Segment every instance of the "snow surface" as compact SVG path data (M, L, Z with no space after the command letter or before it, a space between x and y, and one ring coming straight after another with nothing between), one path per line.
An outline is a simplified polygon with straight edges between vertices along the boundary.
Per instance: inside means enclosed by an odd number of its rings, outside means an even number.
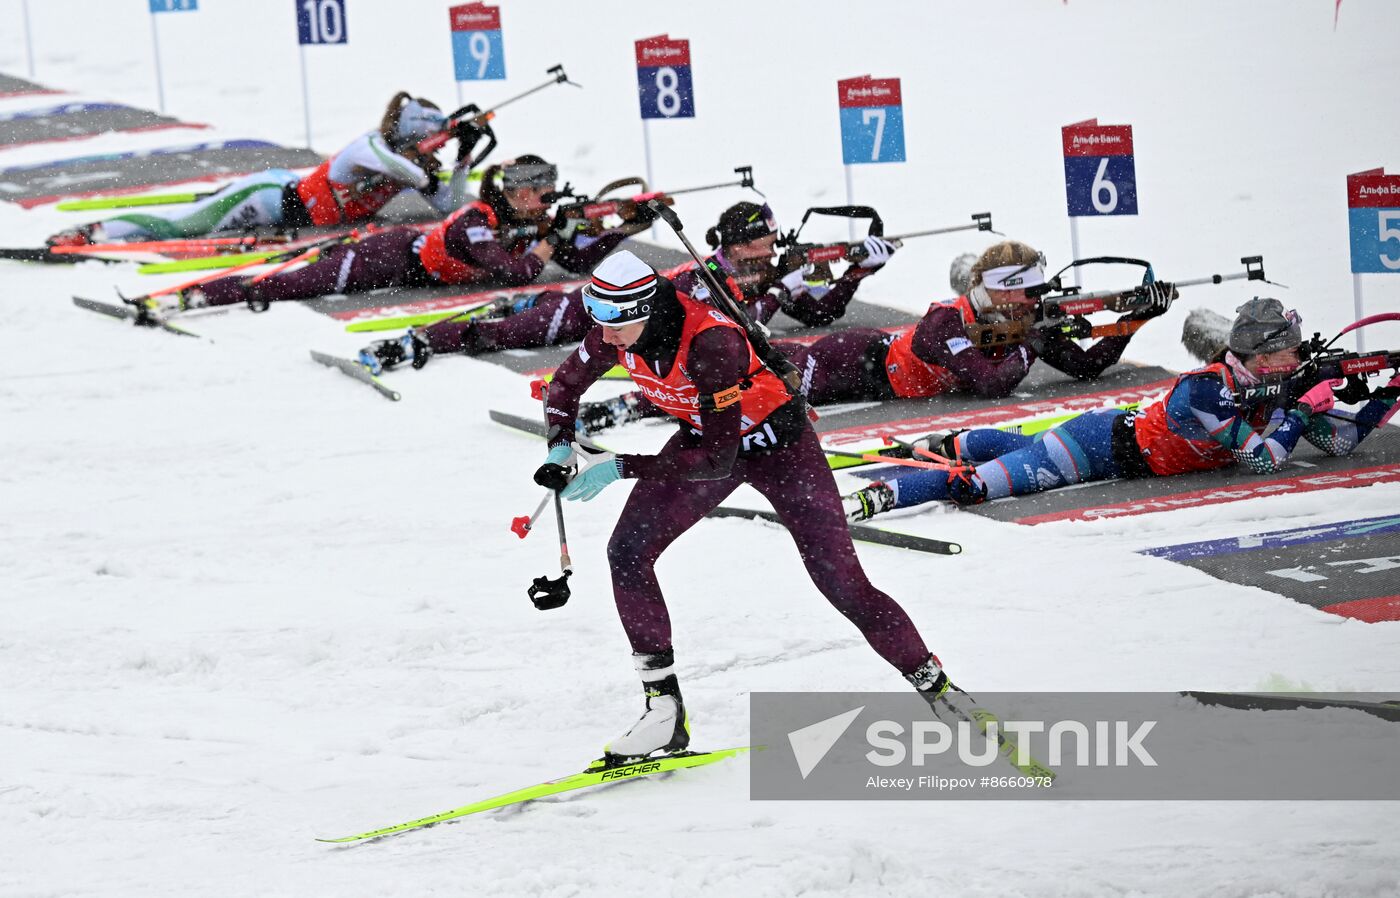
M523 597L525 585L556 563L550 526L521 544L505 525L534 507L540 444L487 422L488 407L536 414L522 378L484 361L452 358L390 378L406 397L397 405L306 358L309 346L348 353L362 341L308 309L236 310L194 322L213 344L142 331L73 309L68 298L174 282L93 264L55 270L0 263L7 363L0 385L0 895L336 895L1388 895L1400 892L1393 851L1393 803L749 803L744 761L499 812L372 845L337 850L313 841L416 817L574 770L634 720L640 704L626 644L612 608L603 548L627 487L567 510L576 572L569 606L541 615ZM990 208L1000 229L1044 248L1053 263L1069 257L1058 127L1087 117L1134 124L1142 216L1083 223L1083 251L1150 256L1163 278L1233 270L1239 256L1258 252L1312 327L1330 332L1352 319L1343 175L1381 165L1396 169L1399 6L1348 0L1333 32L1333 2L1139 3L738 4L705 5L512 3L504 11L509 81L467 90L484 105L534 84L557 61L587 89L557 88L501 114L502 153L541 151L584 188L643 168L630 41L663 32L692 39L699 119L652 127L658 183L675 187L717 181L747 163L785 222L810 204L844 200L832 81L863 73L903 77L909 163L856 170L856 198L881 208L892 232L955 223ZM898 517L899 529L959 540L968 552L950 560L861 546L874 580L905 604L959 683L975 690L1400 689L1400 625L1352 622L1133 551L1148 546L1393 513L1400 487L1385 485L1099 522L1019 527L947 511ZM699 524L660 563L698 745L744 744L750 690L897 690L902 684L810 586L782 530L728 520ZM290 3L204 0L199 11L160 21L168 111L218 131L106 137L0 153L1 165L233 136L305 142ZM378 119L380 103L400 87L454 102L444 2L351 3L349 46L309 50L315 148L330 152ZM30 2L38 81L86 97L155 106L149 22L141 3ZM945 293L947 261L984 239L935 238L910 245L861 295L914 312ZM1178 369L1189 362L1176 340L1186 307L1202 303L1227 312L1254 291L1238 285L1198 291L1133 341L1133 358ZM0 244L31 245L74 216L0 206ZM678 205L697 236L734 194L708 194ZM1367 310L1400 309L1400 278L1366 281ZM4 29L0 71L26 75L22 28ZM20 0L0 0L0 21L19 23ZM71 98L8 99L5 112Z

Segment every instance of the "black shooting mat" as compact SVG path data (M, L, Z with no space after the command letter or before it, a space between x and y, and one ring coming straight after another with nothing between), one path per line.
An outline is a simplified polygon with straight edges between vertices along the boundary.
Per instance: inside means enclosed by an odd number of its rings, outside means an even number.
M321 157L310 150L285 148L259 141L226 141L191 145L187 147L139 154L114 154L108 157L98 156L40 166L25 166L0 170L0 198L13 202L51 197L100 194L106 192L187 182L207 178L228 177L275 168L308 168L319 164ZM207 190L217 189L217 185L210 185Z
M0 147L15 146L34 142L63 140L105 133L183 125L180 120L153 112L119 104L74 102L58 104L40 109L0 115Z

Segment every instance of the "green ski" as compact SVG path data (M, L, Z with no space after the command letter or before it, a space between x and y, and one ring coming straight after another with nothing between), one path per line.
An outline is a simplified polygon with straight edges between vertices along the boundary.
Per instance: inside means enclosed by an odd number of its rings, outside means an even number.
M273 251L261 251L255 252L212 255L172 261L147 263L140 265L137 270L140 274L159 274L228 268L258 259L269 259L275 256L284 256L287 252L286 248Z
M346 326L346 331L354 333L404 329L429 325L452 318L463 320L475 318L491 311L493 303L489 301L478 305L450 311L437 311L411 315L354 322Z
M650 759L611 768L591 768L583 772L527 787L423 818L354 835L337 838L318 838L317 841L331 843L350 843L392 835L498 808L522 803L565 792L641 778L683 769L707 765L748 752L748 746L708 752L684 753Z

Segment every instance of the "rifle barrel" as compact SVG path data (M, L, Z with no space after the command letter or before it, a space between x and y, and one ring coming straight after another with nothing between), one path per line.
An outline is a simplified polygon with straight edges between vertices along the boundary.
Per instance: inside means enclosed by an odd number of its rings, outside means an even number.
M473 121L489 117L502 108L548 87L560 83L574 83L568 81L566 77L553 76L549 80L506 99L473 117Z
M682 189L673 191L656 191L673 197L680 195L717 189L725 187L740 186L745 186L746 182L742 180L737 181L724 182Z
M951 233L969 230L979 230L979 225L975 223L931 229L890 236L883 239L891 241L901 241L913 238Z

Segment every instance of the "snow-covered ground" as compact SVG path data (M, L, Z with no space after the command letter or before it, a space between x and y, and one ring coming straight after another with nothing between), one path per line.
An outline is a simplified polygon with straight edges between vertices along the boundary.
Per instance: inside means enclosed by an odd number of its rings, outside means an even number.
M506 526L535 505L540 444L487 422L488 407L535 414L524 379L487 362L452 357L390 378L406 395L398 405L307 359L308 346L347 352L361 341L299 306L201 319L213 344L131 329L72 308L67 297L146 289L163 281L97 265L48 270L0 262L6 360L0 415L0 895L485 895L1382 895L1400 893L1392 842L1395 806L1383 803L749 803L744 761L475 818L382 843L339 850L312 842L426 814L576 769L632 721L641 706L602 551L628 487L569 510L574 598L564 610L535 612L523 589L556 562L550 527L522 544ZM1135 125L1141 217L1083 223L1083 250L1149 256L1165 278L1232 270L1241 255L1259 253L1313 328L1328 332L1353 319L1343 175L1375 166L1400 167L1395 3L1346 0L1334 33L1331 2L1051 2L753 5L725 1L705 5L516 3L503 10L509 79L468 93L486 104L533 84L558 61L587 89L557 88L500 115L503 153L539 150L585 188L643 167L630 41L662 32L692 39L699 119L653 127L657 181L674 187L715 181L746 162L786 222L811 203L844 200L833 81L862 73L903 77L909 163L856 170L856 197L880 207L892 231L951 224L990 208L1000 229L1044 248L1053 264L1069 257L1058 127L1091 116ZM875 581L904 603L958 681L973 690L1400 689L1400 625L1348 621L1134 551L1149 546L1394 512L1400 486L1386 485L1102 522L1021 527L950 512L899 518L900 529L960 540L966 555L939 559L871 546L859 550ZM810 586L783 531L745 522L703 522L660 562L698 744L744 744L750 690L896 690L903 685ZM0 166L229 136L304 143L291 5L273 0L203 0L200 11L161 20L168 111L218 131L106 137L0 153ZM382 102L401 87L454 103L444 1L350 4L350 45L309 51L315 147L329 152L377 120ZM82 96L155 106L148 19L140 3L30 1L38 80ZM945 292L948 259L983 242L938 237L908 246L861 296L915 312ZM1176 339L1187 307L1205 303L1226 313L1254 291L1239 285L1198 291L1133 341L1132 358L1179 369L1188 362ZM0 245L32 245L72 215L0 206ZM710 193L677 206L696 234L735 196ZM1366 281L1368 311L1400 309L1400 277ZM0 72L26 74L22 28L0 37ZM53 104L67 97L5 100L4 112ZM0 20L19 23L20 1L0 0Z

